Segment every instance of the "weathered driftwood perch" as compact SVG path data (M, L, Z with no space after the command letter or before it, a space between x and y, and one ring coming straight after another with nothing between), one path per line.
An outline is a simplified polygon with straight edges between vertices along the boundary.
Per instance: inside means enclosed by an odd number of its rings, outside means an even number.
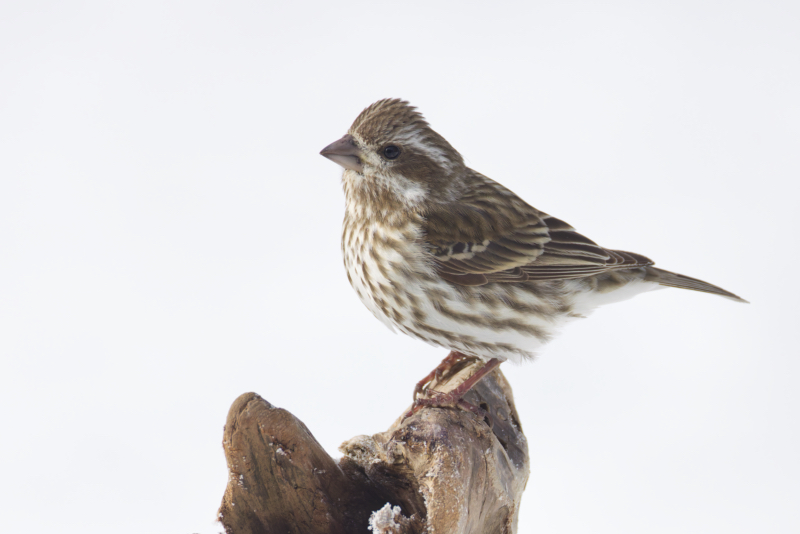
M495 370L469 392L465 400L486 410L492 417L484 419L457 408L426 408L403 422L398 418L385 433L353 438L339 446L344 455L337 463L321 447L303 423L286 410L275 407L254 393L243 394L232 404L225 428L223 441L230 477L218 515L228 534L292 533L315 534L363 533L400 534L484 534L516 532L519 504L529 473L527 443L521 429L508 382L499 370ZM463 362L431 388L445 393L477 369L476 362Z

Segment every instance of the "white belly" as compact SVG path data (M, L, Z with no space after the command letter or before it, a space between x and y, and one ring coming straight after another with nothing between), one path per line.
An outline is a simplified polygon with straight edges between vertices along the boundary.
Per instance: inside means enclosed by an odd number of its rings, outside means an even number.
M441 280L433 271L430 257L418 243L416 229L411 225L401 228L388 228L382 225L368 225L345 221L342 244L345 265L350 283L366 307L382 322L393 331L397 330L431 344L485 359L493 358L519 360L530 357L551 335L554 325L547 315L526 314L508 303L519 303L530 307L532 295L509 284L464 288ZM535 302L539 306L543 306L552 313L552 308L546 302Z
M484 359L495 358L520 362L531 358L569 320L589 314L598 305L628 298L655 285L634 281L613 292L601 294L587 289L587 284L578 280L553 281L519 284L498 283L469 287L452 285L434 274L430 257L419 243L417 230L411 223L403 227L388 227L382 224L357 223L346 220L343 233L343 256L349 280L364 305L382 322L393 331L397 330L428 343Z

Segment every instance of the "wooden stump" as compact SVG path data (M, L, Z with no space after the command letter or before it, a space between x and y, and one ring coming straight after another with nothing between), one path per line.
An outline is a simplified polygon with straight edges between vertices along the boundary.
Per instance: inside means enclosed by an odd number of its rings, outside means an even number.
M499 370L495 370L471 390L464 399L485 409L491 416L486 418L455 408L426 408L403 422L400 416L387 431L375 435L354 437L339 446L344 455L337 463L322 448L304 424L287 411L273 406L255 393L244 393L232 404L225 427L223 443L230 475L218 516L228 534L294 533L313 534L365 533L398 534L484 534L516 532L519 504L529 473L527 443L521 429L508 382ZM477 361L460 362L449 375L431 385L433 389L446 393L479 367Z

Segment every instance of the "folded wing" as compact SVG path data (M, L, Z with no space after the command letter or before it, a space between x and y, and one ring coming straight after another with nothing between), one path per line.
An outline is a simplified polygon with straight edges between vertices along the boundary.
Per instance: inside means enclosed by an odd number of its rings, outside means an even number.
M427 245L435 259L438 272L445 280L462 285L480 285L492 282L518 282L528 280L544 280L581 278L612 270L648 266L654 263L647 258L633 253L605 249L576 231L571 226L528 205L513 193L490 179L478 175L474 187L456 203L435 206L427 211L424 229Z

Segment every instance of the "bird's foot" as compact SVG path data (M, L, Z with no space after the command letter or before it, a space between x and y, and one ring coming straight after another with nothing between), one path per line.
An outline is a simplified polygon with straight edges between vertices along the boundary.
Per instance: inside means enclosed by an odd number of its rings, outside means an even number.
M485 376L502 363L498 359L493 358L466 380L452 390L446 393L438 393L430 398L416 398L410 411L406 413L403 419L404 420L416 413L426 406L435 407L439 407L458 406L475 414L485 419L488 415L484 410L463 400L463 396L476 384ZM446 360L459 353L451 353Z
M440 379L445 373L450 371L457 363L466 358L469 357L456 351L452 351L440 362L438 366L425 377L416 384L413 394L413 400L416 402L420 395L425 390L425 386L429 384L434 379Z

